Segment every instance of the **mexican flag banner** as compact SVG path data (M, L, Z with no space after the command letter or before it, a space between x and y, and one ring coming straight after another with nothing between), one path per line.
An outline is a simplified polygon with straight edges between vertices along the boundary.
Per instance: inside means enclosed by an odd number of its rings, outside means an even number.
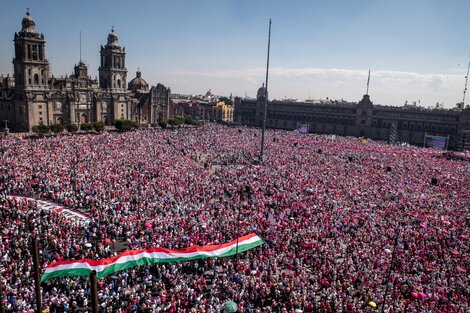
M142 250L129 250L111 258L96 260L85 259L55 262L48 265L41 278L41 283L53 278L65 276L88 276L94 269L96 272L96 277L101 278L119 271L133 267L157 263L186 261L205 258L224 257L235 255L237 250L237 239L230 242L219 245L196 246L196 245L185 248L175 250L163 248L153 248ZM254 233L238 238L238 253L249 250L263 244L265 242Z

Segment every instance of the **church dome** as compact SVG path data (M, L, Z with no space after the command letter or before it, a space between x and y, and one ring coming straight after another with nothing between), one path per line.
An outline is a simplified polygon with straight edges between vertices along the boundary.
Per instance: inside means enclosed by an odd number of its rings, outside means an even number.
M107 44L110 46L119 46L119 43L118 38L114 30L114 28L112 28L112 29L108 36L107 40Z
M149 90L149 86L147 82L141 77L141 72L138 70L136 73L136 77L129 82L128 85L128 90L130 90L134 92L143 91L147 91Z
M22 30L23 32L32 33L36 33L35 23L31 16L30 15L29 10L28 10L25 17L23 18L22 23Z

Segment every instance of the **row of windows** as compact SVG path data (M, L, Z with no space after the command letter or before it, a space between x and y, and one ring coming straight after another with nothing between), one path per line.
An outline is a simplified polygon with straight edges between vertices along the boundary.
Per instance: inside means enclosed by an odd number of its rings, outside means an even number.
M433 131L449 133L456 133L456 127L445 125L433 124L425 123L403 122L399 121L397 125L397 129L406 130L429 131ZM379 127L392 128L392 121L372 121L372 127Z
M289 110L295 111L299 111L320 112L332 113L345 114L354 114L356 113L356 109L337 108L318 106L301 105L303 106L292 106L294 107L289 106ZM280 109L283 113L289 113L282 109L284 108L283 107L279 108L279 106L273 106L276 104L270 103L271 108L274 109Z
M328 115L313 115L307 114L289 113L273 112L269 112L267 117L273 119L286 120L290 120L310 122L324 122L328 123L349 124L355 124L355 118L353 117L342 116Z
M394 117L403 119L404 118L408 118L420 120L437 120L435 119L442 121L453 121L458 122L459 118L458 116L454 115L446 115L422 114L424 113L414 111L410 112L401 112L379 111L373 111L373 115L378 117L377 118L383 117L386 118Z

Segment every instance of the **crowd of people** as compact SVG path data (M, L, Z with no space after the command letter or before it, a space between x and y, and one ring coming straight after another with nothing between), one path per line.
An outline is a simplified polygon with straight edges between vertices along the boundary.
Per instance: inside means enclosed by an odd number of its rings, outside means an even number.
M383 143L329 135L301 134L292 131L266 130L265 161L258 161L260 129L207 124L201 127L162 130L147 129L121 133L112 132L64 135L30 139L8 136L0 138L0 282L2 286L2 299L6 312L34 312L35 304L31 243L34 237L39 240L41 270L54 261L88 258L94 260L113 256L126 249L161 247L174 249L197 245L221 244L253 232L265 240L265 244L234 257L135 267L98 280L99 312L222 312L226 301L237 302L239 312L369 312L382 310L386 312L470 312L469 248L470 164L463 159L439 158L439 152L427 149L387 145ZM42 283L42 306L52 312L90 312L90 285L88 277L62 277ZM40 209L35 201L8 197L12 195L23 195L53 202L89 216L89 223L71 219L53 210Z

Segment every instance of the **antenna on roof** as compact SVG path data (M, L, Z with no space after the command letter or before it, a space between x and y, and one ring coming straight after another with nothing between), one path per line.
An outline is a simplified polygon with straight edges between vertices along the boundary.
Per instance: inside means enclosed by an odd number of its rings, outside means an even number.
M370 70L369 68L368 77L367 84L366 95L370 94L369 93L369 89L370 77Z
M469 61L467 69L467 72L465 78L465 85L463 95L462 105L464 108L465 102L466 92L467 90L468 80L470 68L470 53L469 56Z

